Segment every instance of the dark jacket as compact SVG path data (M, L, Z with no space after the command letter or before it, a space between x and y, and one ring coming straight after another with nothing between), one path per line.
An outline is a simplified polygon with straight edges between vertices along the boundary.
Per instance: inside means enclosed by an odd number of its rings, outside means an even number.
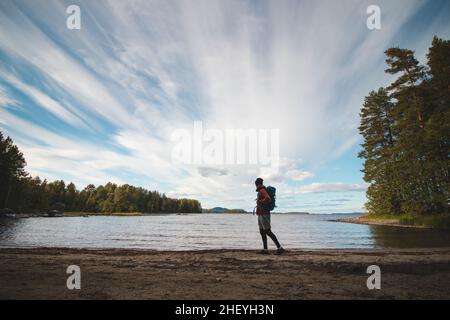
M256 214L259 215L268 214L271 212L270 211L266 209L268 205L271 201L269 194L268 194L264 185L261 185L257 187L256 192L258 192L257 197L256 206L257 204Z

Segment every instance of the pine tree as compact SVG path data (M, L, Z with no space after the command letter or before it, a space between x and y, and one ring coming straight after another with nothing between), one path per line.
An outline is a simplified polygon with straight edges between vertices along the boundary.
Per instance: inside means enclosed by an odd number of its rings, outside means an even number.
M419 65L419 63L414 56L414 52L408 49L394 48L391 48L385 51L387 57L386 62L389 65L385 72L391 74L400 74L399 78L390 85L387 89L392 92L392 96L398 99L407 98L408 108L413 110L417 114L417 119L421 128L424 128L424 117L423 115L424 111L423 104L420 97L417 86L425 77L424 67ZM409 99L411 94L413 99Z
M10 202L11 196L15 193L14 189L19 187L20 180L28 175L25 171L26 162L23 155L19 150L10 137L4 138L3 134L0 131L0 204L0 208L12 207L12 208L16 207L17 203Z
M427 80L422 84L425 95L425 101L428 111L424 142L424 150L425 156L428 160L425 165L426 175L429 177L428 182L430 193L430 200L429 202L430 210L434 212L449 212L448 202L450 198L450 176L449 172L450 164L450 160L449 156L450 152L450 41L440 39L435 36L427 56L428 60L428 75Z
M424 67L420 66L414 55L413 51L407 49L391 48L386 51L388 68L386 70L387 73L399 75L398 79L391 84L388 88L392 96L396 101L393 115L395 119L395 129L398 134L395 153L397 156L397 162L396 164L398 185L403 198L401 211L405 212L422 213L427 211L427 204L429 197L429 191L427 187L427 178L425 166L427 160L423 149L424 143L425 132L424 132L426 120L424 116L426 110L424 102L424 96L421 84L425 78Z
M400 197L398 193L395 165L395 156L394 149L395 143L394 120L392 115L394 106L387 92L384 88L380 88L377 92L373 91L366 97L360 114L361 122L359 129L364 138L363 149L358 156L365 159L364 168L364 180L370 184L367 194L368 198L368 202L366 206L368 210L374 213L389 213L394 214L399 212L400 204Z

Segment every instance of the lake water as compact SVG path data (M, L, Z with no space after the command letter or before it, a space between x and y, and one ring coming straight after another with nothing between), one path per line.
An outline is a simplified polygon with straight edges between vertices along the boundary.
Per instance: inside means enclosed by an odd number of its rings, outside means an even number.
M139 248L163 250L192 250L225 248L242 249L260 249L261 243L256 216L249 214L201 214L179 215L174 214L131 217L105 217L101 216L81 217L11 219L4 218L0 219L0 247L61 247L84 248ZM397 248L420 247L437 247L450 246L450 233L445 231L423 229L401 228L385 226L372 226L329 221L339 218L353 217L350 215L314 215L292 214L272 214L272 229L285 248L305 248L309 249L330 248ZM269 248L275 247L269 238Z

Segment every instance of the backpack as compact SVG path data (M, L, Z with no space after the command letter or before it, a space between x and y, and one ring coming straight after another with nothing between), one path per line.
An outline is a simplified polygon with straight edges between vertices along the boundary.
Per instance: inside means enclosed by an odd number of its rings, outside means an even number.
M276 188L271 186L267 186L266 189L267 192L271 199L270 203L267 205L267 209L270 211L274 210L274 209L276 206Z

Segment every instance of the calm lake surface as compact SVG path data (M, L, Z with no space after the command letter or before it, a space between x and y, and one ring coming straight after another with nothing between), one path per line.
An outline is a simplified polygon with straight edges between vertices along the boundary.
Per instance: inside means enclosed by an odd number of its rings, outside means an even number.
M163 250L192 250L225 248L258 249L262 246L256 216L249 214L201 214L179 215L174 214L133 217L104 217L100 216L78 217L11 219L0 218L0 247L62 247L85 248L139 248ZM339 218L351 217L355 215L336 215L272 214L272 229L285 248L389 248L434 247L450 246L450 233L446 231L352 224L329 221ZM275 247L269 238L269 248Z

